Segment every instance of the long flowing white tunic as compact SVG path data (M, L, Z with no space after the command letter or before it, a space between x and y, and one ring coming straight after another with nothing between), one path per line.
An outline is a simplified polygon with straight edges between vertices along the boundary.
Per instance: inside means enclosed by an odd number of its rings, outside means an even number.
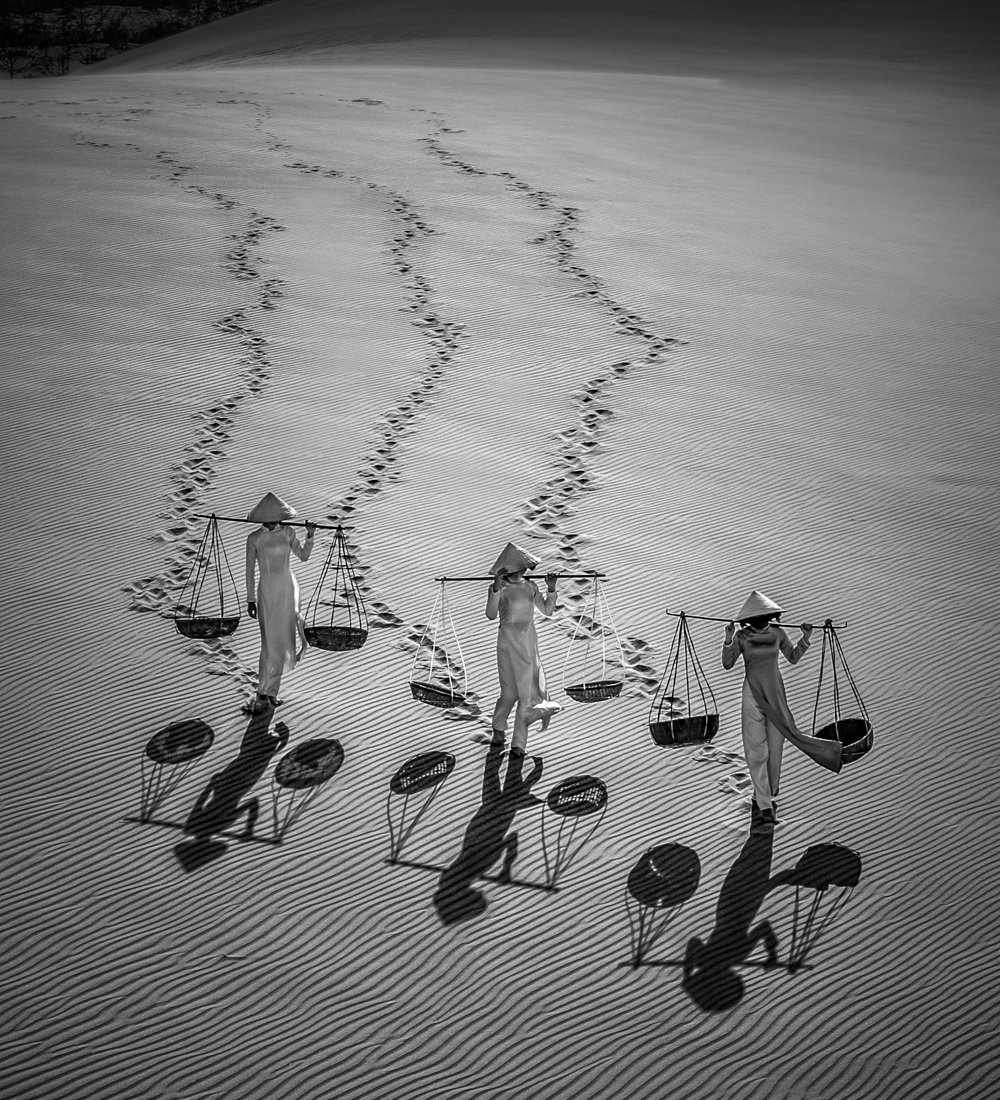
M499 628L497 640L497 661L501 692L494 713L494 729L504 728L511 709L516 705L514 740L515 747L524 748L528 723L542 717L543 706L548 703L548 695L539 653L534 614L536 608L547 616L552 614L556 598L554 591L543 598L534 582L522 578L518 583L505 583L498 593L491 588L488 595L486 615L491 619L499 617Z
M737 631L731 643L722 647L722 664L725 669L732 668L739 657L743 656L746 676L745 683L760 711L782 736L822 766L838 773L841 767L842 747L839 742L824 740L807 735L798 729L790 710L778 665L779 652L792 664L798 663L809 644L803 639L793 647L783 628L774 622L762 630L742 629Z
M256 602L258 623L261 634L258 692L265 695L276 695L283 672L292 670L307 646L299 608L299 586L290 568L290 556L292 552L301 560L307 560L312 550L312 541L308 538L303 545L290 527L280 525L272 530L262 527L251 532L246 542L246 582L248 602Z

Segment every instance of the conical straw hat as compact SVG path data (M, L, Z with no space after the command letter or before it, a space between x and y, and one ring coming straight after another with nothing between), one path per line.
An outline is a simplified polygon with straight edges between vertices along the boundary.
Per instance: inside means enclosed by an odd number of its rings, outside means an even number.
M274 493L268 492L258 503L247 516L248 521L260 523L276 523L293 518L298 514L296 510L285 502Z
M489 570L490 574L495 575L500 572L513 573L523 572L531 569L539 563L539 559L529 552L510 541L503 550Z
M757 590L753 590L735 617L740 622L762 616L778 614L782 613L783 609Z

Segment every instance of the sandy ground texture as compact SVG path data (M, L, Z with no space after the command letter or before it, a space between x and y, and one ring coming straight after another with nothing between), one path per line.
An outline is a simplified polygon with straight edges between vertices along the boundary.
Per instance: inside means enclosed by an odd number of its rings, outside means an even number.
M1 385L7 608L2 1077L18 1098L353 1097L986 1098L996 1088L997 690L992 670L997 584L998 120L996 90L958 27L892 36L892 4L881 24L790 25L780 4L751 29L678 17L676 32L625 4L620 35L595 9L564 35L555 3L521 37L469 16L458 35L454 7L413 8L283 1L148 47L79 77L9 82L0 97L5 363ZM543 774L516 809L515 884L479 881L488 907L473 919L446 925L435 907L436 871L389 864L389 778L416 753L443 750L457 761L402 855L434 869L456 860L493 758L481 742L497 684L483 583L449 589L470 682L469 706L441 712L412 701L406 684L441 573L481 574L508 538L530 546L548 568L601 570L626 660L618 700L577 704L561 693L561 672L582 589L563 581L559 613L539 628L543 658L564 712L528 742ZM778 830L753 836L739 730L740 670L720 670L720 624L691 626L722 715L712 746L657 747L646 714L667 660L675 610L728 616L754 586L784 604L789 622L834 618L875 727L874 750L834 777L787 748ZM190 642L168 619L207 511L240 516L269 488L318 521L347 520L373 625L364 649L343 655L312 650L284 683L282 709L249 728L239 708L252 692L258 633L249 618L224 642ZM712 933L722 893L723 933L770 921L783 964L794 956L795 887L769 882L822 842L860 853L861 880L838 912L839 889L799 891L799 923L815 895L829 918L803 969L764 969L760 942L726 1011L704 1011L681 985L685 946ZM698 853L699 881L648 956L663 965L632 968L626 877L647 848L665 843ZM172 721L203 720L215 736L144 825L137 824L146 742ZM271 842L290 795L272 782L281 753L321 736L340 740L345 761L276 844ZM543 799L564 778L598 776L609 792L605 816L579 818L580 853L552 892L541 889L563 830ZM808 729L820 666L819 644L784 677L799 722ZM210 840L180 831L210 787L221 800ZM253 840L241 841L236 809L254 796L261 807ZM239 583L245 527L221 525ZM307 597L317 580L327 542L297 571ZM267 733L276 716L291 730L287 750Z

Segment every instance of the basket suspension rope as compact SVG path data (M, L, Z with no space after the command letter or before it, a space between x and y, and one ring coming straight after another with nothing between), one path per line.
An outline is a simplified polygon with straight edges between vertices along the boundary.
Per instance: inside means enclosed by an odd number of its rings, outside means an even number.
M445 580L441 578L439 588L432 607L430 623L426 626L413 658L410 670L410 682L417 682L422 657L426 663L426 682L430 684L446 678L449 692L453 695L463 692L462 680L465 668L464 656L447 597ZM442 636L447 643L449 631L454 642L462 675L456 674L452 669L446 645L439 651L438 639ZM430 635L429 654L424 643ZM439 667L442 663L446 676L442 677ZM444 658L442 662L438 654L443 652Z
M816 728L826 665L827 645L827 629L824 625L823 631L819 675L817 687L812 724L812 731L815 732ZM839 716L835 715L835 720Z
M607 601L606 592L601 587L601 597L603 601L606 621L609 625L619 652L620 665L623 679L626 665L624 651L618 630L610 611ZM601 584L598 579L595 584Z
M688 703L688 709L690 714L690 701L691 697L690 688L690 663L689 659L690 645L690 637L685 619L683 629L684 660L685 682L685 699Z
M182 590L180 602L180 609L185 612L185 617L195 617L201 593L204 573L203 564L206 560L207 544L212 527L210 520L195 552L191 571ZM190 604L184 605L184 599L190 585L191 591Z
M682 612L676 616L677 620L668 651L667 663L658 687L650 706L648 722L651 736L658 745L669 745L711 740L718 730L718 704L709 678L706 673L692 636L687 614Z
M438 638L445 611L446 593L444 583L442 583L436 604L437 612L433 619L433 625L434 629L432 637L428 678L432 683L435 678L435 673L438 660ZM452 690L450 671L445 665L448 675L449 690Z
M718 711L718 705L711 687L711 683L704 669L693 643L690 638L689 627L687 630L692 660L699 678L699 686L701 690L702 702L703 707L707 710L708 705L704 692L706 688L711 701L713 713Z
M218 524L216 520L214 527L215 527L215 536L218 543L219 551L219 557L225 560L226 567L233 590L238 595L235 578L233 575L232 570L225 547L218 529ZM220 562L220 574L221 572L221 560Z
M350 549L342 528L338 527L327 551L318 581L309 599L306 614L306 636L309 644L326 650L341 651L360 649L366 642L369 630L367 614L361 589L353 570ZM328 625L319 622L324 604L330 608ZM323 597L327 591L331 594L325 601Z
M215 618L215 608L210 608L210 614L199 615L199 607L202 603L206 584L210 578L214 580L219 599L218 618L220 622L226 618L226 575L233 591L238 596L238 591L226 550L218 530L217 518L213 514L209 519L205 532L194 553L191 569L184 583L175 609L174 618L176 622ZM198 635L202 637L219 637L217 632ZM237 623L239 611L239 602L237 602Z
M841 667L844 677L865 720L870 722L868 712L847 661L835 627L830 624L829 629L832 641L832 647L835 647L838 653Z
M828 620L823 627L823 636L820 671L814 706L813 723L814 731L818 720L821 697L825 676L827 653L830 660L834 715L834 721L840 723L842 716L841 690L840 679L845 679L864 720L870 724L870 717L855 680L849 666L837 633L837 628Z
M417 645L411 665L409 678L412 683L417 680L419 663L422 655L423 643L427 636L429 630L433 630L431 646L433 655L433 647L436 643L438 609L440 600L440 590L436 595L432 608L430 624L426 626L420 640ZM433 674L433 657L432 655L427 671L427 681L430 682Z
M445 590L445 582L442 582L443 605L448 617L448 622L458 655L459 668L465 673L465 662L458 633L454 623L452 611ZM458 692L463 690L462 684L456 680L451 667L452 663L449 658L447 666L449 677L449 684L456 683Z
M873 746L874 734L870 715L850 668L835 626L828 620L823 627L823 643L812 718L812 731L814 735L826 739L840 741L843 746L843 763L848 763L868 753ZM825 721L820 715L821 707L828 707L832 704L832 721ZM827 674L827 658L831 667ZM855 702L851 706L850 695Z
M217 520L213 525L213 549L217 547L222 552L216 552L213 559L216 576L216 580L220 593L220 617L225 618L225 587L223 582L222 567L222 556L225 552L218 530Z
M834 704L834 716L835 722L839 722L841 718L840 695L840 689L837 665L837 653L836 646L831 644L830 649Z
M565 687L567 676L567 671L573 652L573 648L580 633L582 620L586 617L590 602L589 597L585 602L583 610L574 617L574 623L562 670L562 682ZM588 636L584 656L584 669L586 675L587 661L589 654L590 640Z
M352 602L349 595L346 580L348 573L346 566L346 561L343 553L338 553L334 573L334 590L333 595L334 605L333 609L335 613L342 591L344 592L344 602L346 606L349 627L353 625L353 611ZM344 537L342 531L338 531L334 537L339 549L347 549L342 545Z
M442 583L437 603L438 613L433 620L434 631L432 638L428 679L433 683L438 657L438 648L437 641L444 614L444 605L446 597L445 587ZM448 670L448 676L449 690L452 690L451 683L450 670Z
M584 602L583 609L571 617L573 625L562 669L562 687L571 697L580 701L592 701L614 698L620 693L624 680L625 659L620 637L612 617L606 594L602 587L599 573L584 575L592 584ZM613 638L618 650L619 671L613 678L609 665L609 637ZM566 683L570 676L576 677L576 672L570 672L570 667L579 651L582 644L582 657L578 658L582 679L582 683ZM600 639L600 669L596 671L596 664L591 666L591 656L597 645L597 634ZM593 674L597 679L588 679Z

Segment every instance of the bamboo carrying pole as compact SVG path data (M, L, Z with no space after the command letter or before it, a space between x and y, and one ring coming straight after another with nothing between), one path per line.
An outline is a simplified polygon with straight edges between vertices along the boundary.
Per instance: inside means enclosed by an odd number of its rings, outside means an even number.
M712 621L726 624L737 621L734 617L726 618L691 614L683 611L679 612L671 612L668 607L665 611L668 616L680 618L693 619L704 621ZM829 619L822 621L822 626L838 629L845 629L849 624L844 623L837 626ZM779 623L777 625L794 629L802 629L807 624ZM812 628L816 627L816 623L811 623Z
M496 578L492 575L464 577L435 577L434 581L439 583L446 582L492 581ZM607 575L602 573L567 574L563 573L554 574L557 579L606 579ZM544 578L550 574L538 573L524 573L525 578Z
M335 531L343 529L350 529L342 525L332 526L315 523L299 522L294 522L286 520L273 521L279 523L283 526L300 527L306 527L310 526L317 530L324 530ZM214 519L231 522L244 523L259 525L261 521L250 520L245 518L222 516L213 514L209 515L203 514L195 514L196 518Z

